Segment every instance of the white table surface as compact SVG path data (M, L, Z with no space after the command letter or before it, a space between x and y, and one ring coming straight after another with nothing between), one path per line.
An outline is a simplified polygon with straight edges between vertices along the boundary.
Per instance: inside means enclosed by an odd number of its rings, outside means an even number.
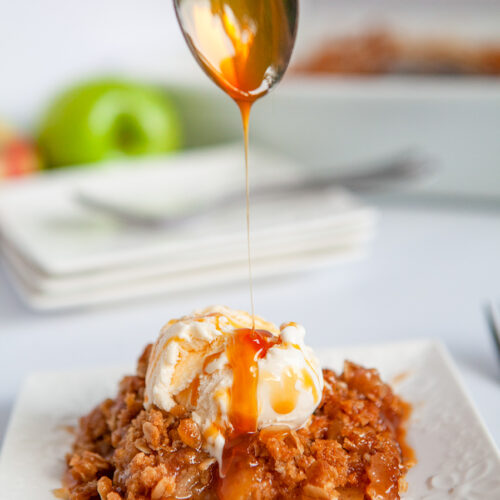
M363 261L283 279L257 282L255 286L256 309L259 314L276 322L295 320L306 325L308 342L314 347L379 342L428 337L440 339L445 342L457 363L466 386L496 442L500 442L500 364L485 322L483 307L489 298L500 299L500 211L495 212L442 209L398 208L386 204L382 209L379 231L370 257ZM169 319L189 312L195 308L215 303L224 303L233 307L249 309L248 286L242 284L92 310L45 315L28 311L15 296L0 264L0 442L4 435L10 411L25 376L32 370L53 370L130 362L137 357L145 343L154 339L161 325Z

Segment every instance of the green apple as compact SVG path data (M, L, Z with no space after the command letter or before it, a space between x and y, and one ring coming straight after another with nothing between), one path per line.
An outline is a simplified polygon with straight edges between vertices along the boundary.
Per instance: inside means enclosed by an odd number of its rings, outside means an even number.
M48 167L97 162L101 160L125 156L162 153L179 149L182 142L182 128L180 119L174 106L166 94L156 89L145 85L117 80L107 79L86 83L70 89L54 101L45 115L39 127L38 144Z

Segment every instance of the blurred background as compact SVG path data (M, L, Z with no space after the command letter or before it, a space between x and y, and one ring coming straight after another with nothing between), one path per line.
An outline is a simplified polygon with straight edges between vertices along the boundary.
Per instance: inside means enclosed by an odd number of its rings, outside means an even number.
M17 290L32 307L49 309L126 298L123 283L130 283L130 296L207 285L218 275L221 282L245 279L241 204L224 202L241 192L241 127L237 108L199 69L182 38L171 4L166 0L90 2L48 0L42 4L21 0L4 7L0 21L2 74L0 85L0 221L7 264ZM304 194L294 216L286 204L273 220L268 220L269 200L257 202L255 227L274 234L279 226L285 233L285 239L267 240L267 246L256 242L257 275L282 274L363 254L374 231L374 210L367 208L385 200L466 206L497 206L500 200L500 3L491 1L369 1L311 0L302 2L298 38L291 66L279 89L255 105L251 121L254 188L286 183L299 185L320 180L333 188L312 211ZM299 217L310 242L283 229ZM221 274L217 267L231 259L234 269ZM200 245L206 248L205 258L190 258ZM109 294L91 295L106 283ZM288 264L281 261L286 239ZM214 215L208 222L199 218L208 211ZM229 221L225 208L235 208ZM311 231L315 223L322 231Z
M297 319L313 330L312 345L401 339L407 337L436 336L449 344L499 440L497 376L498 368L486 331L482 305L500 297L500 4L494 0L302 0L296 49L286 77L273 92L256 103L250 120L253 248L257 311L273 320ZM170 0L44 0L15 0L0 7L0 330L5 372L14 381L0 396L0 425L25 370L131 359L165 320L211 302L222 302L249 309L244 211L244 178L241 124L237 106L202 73L183 40ZM26 363L14 368L9 360L22 352ZM104 347L96 353L93 341Z
M255 107L252 133L255 143L263 143L300 160L308 168L350 167L414 147L434 158L440 174L426 190L481 195L498 195L499 114L500 36L500 5L493 0L377 1L310 0L302 2L298 39L291 68L280 90ZM139 6L134 0L78 3L48 0L39 5L29 0L21 0L4 7L1 22L2 73L0 106L3 128L10 129L36 141L51 103L68 89L88 80L112 77L124 81L158 85L168 93L182 121L174 131L183 135L182 146L190 147L240 138L238 114L231 102L201 73L183 40L169 1L147 0ZM48 137L42 143L44 165L80 158L79 150L65 156L58 137ZM68 126L84 118L76 114ZM55 152L46 151L53 140ZM168 149L168 141L156 147Z

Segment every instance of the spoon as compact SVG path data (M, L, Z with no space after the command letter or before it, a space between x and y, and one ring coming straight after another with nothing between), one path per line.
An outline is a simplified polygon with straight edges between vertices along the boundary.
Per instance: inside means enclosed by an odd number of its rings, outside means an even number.
M298 0L174 0L174 6L181 30L192 53L197 61L210 78L223 90L239 104L243 102L251 103L268 92L282 77L288 65L294 45L297 30Z

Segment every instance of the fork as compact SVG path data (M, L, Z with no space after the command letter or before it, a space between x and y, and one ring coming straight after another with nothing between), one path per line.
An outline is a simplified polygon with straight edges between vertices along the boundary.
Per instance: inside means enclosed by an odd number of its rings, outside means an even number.
M485 310L486 318L490 332L492 336L497 349L497 353L500 359L500 304L493 301L491 301L486 305Z
M405 151L385 160L353 173L315 175L276 185L261 186L251 192L252 199L321 191L337 186L356 192L381 190L405 182L420 179L432 170L429 158L413 151ZM126 224L143 227L160 227L164 229L181 225L209 212L218 211L242 200L245 193L238 191L228 193L209 203L189 209L185 213L169 214L145 214L93 197L82 191L75 192L74 198L81 206L107 214Z

